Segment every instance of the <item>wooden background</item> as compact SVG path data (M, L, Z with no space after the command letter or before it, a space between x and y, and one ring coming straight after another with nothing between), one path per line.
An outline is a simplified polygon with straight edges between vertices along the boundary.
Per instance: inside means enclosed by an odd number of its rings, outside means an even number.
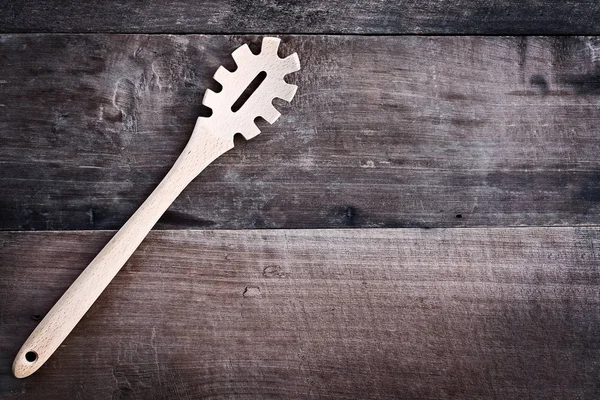
M600 4L595 1L430 1L336 1L280 2L190 1L131 3L0 1L0 213L0 399L29 399L366 398L499 398L600 398L600 36ZM300 88L292 104L276 103L284 116L252 141L236 140L236 147L207 168L176 201L115 280L48 363L28 379L16 380L10 372L13 356L40 319L167 172L188 139L196 117L210 112L200 105L204 90L217 87L211 76L219 65L234 68L230 53L243 42L255 50L266 33L282 38L282 56L297 50L304 69L288 78Z

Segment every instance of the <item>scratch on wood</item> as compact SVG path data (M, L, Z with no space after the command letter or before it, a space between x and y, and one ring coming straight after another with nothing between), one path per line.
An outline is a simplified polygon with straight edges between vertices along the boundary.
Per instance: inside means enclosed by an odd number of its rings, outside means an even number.
M120 112L122 116L122 120L124 125L127 130L137 133L137 126L138 100L136 92L136 85L130 80L126 78L119 78L115 87L113 98L113 104Z
M162 382L161 365L159 361L158 350L157 345L155 341L156 335L156 327L154 326L153 325L152 330L150 344L153 350L154 354L154 360L157 371L158 376L159 386L162 386Z

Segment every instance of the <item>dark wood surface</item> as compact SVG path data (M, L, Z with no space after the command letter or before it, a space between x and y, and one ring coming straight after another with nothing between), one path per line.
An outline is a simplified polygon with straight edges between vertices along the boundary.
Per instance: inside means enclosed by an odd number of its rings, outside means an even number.
M241 398L596 399L600 394L600 39L600 2L595 0L369 1L174 1L0 1L0 399L156 399ZM9 371L16 352L39 321L114 233L164 177L188 139L197 116L211 113L199 104L206 88L219 89L211 77L218 65L235 68L230 52L247 41L253 50L267 33L283 38L282 55L298 51L303 69L287 79L300 87L293 104L275 103L284 115L251 142L236 139L236 147L213 163L184 192L53 357L33 376L19 381Z
M263 133L250 142L237 141L236 148L213 163L176 201L156 228L271 228L548 226L600 224L600 40L592 37L450 37L284 36L282 54L298 51L304 69L288 79L301 87L292 105L279 104L283 117L273 126L263 126ZM1 35L0 92L0 181L2 188L0 223L1 230L115 229L121 226L164 176L187 141L197 115L207 112L199 107L205 88L216 86L211 77L218 66L235 67L229 53L243 41L259 42L257 37L187 35L42 35Z
M0 32L67 32L190 33L292 33L415 34L600 34L600 3L595 0L466 0L380 1L334 0L326 1L314 0L298 2L271 0L256 2L246 0L202 1L187 0L134 2L121 0L106 2L89 0L79 1L23 0L19 1L0 1Z
M469 229L154 231L48 363L31 377L20 381L9 374L13 355L38 321L103 245L113 232L0 232L0 293L0 397L8 399L71 398L94 399L118 398L169 399L228 398L325 398L330 399L407 398L590 399L599 397L600 322L600 228L478 228Z

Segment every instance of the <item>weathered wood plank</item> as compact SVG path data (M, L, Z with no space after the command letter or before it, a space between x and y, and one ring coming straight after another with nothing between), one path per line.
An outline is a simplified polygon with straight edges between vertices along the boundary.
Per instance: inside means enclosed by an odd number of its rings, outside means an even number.
M477 229L168 231L153 232L50 361L32 377L20 381L10 375L11 359L36 323L108 239L111 232L6 232L0 234L2 277L0 283L0 394L4 398L146 398L314 398L597 398L600 367L600 228L539 228Z
M173 1L132 2L121 0L108 2L86 1L59 2L48 0L23 0L19 1L0 1L0 32L47 32L212 33L316 33L393 34L600 34L600 4L594 0L494 0L460 1L453 0L401 1L314 0L297 3L271 0L256 2L246 0L202 1L183 0Z
M292 106L280 105L284 117L249 143L241 143L204 172L175 203L157 228L253 228L421 227L599 224L600 220L600 43L597 37L425 37L285 36L283 53L298 50L304 69L289 79L301 87ZM0 182L2 186L0 230L119 228L163 177L189 138L205 88L217 86L210 78L220 63L233 68L230 52L241 43L257 37L133 35L0 35Z

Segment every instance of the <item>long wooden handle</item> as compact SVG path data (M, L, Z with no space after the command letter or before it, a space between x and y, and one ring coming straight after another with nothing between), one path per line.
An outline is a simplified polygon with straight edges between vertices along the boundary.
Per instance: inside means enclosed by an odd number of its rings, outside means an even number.
M38 325L20 349L13 363L13 374L19 378L29 376L44 364L69 334L141 243L158 220L187 185L207 166L220 155L232 147L216 137L204 132L204 135L194 135L170 171L148 198L92 261L68 289ZM198 141L199 136L203 145L198 146Z

